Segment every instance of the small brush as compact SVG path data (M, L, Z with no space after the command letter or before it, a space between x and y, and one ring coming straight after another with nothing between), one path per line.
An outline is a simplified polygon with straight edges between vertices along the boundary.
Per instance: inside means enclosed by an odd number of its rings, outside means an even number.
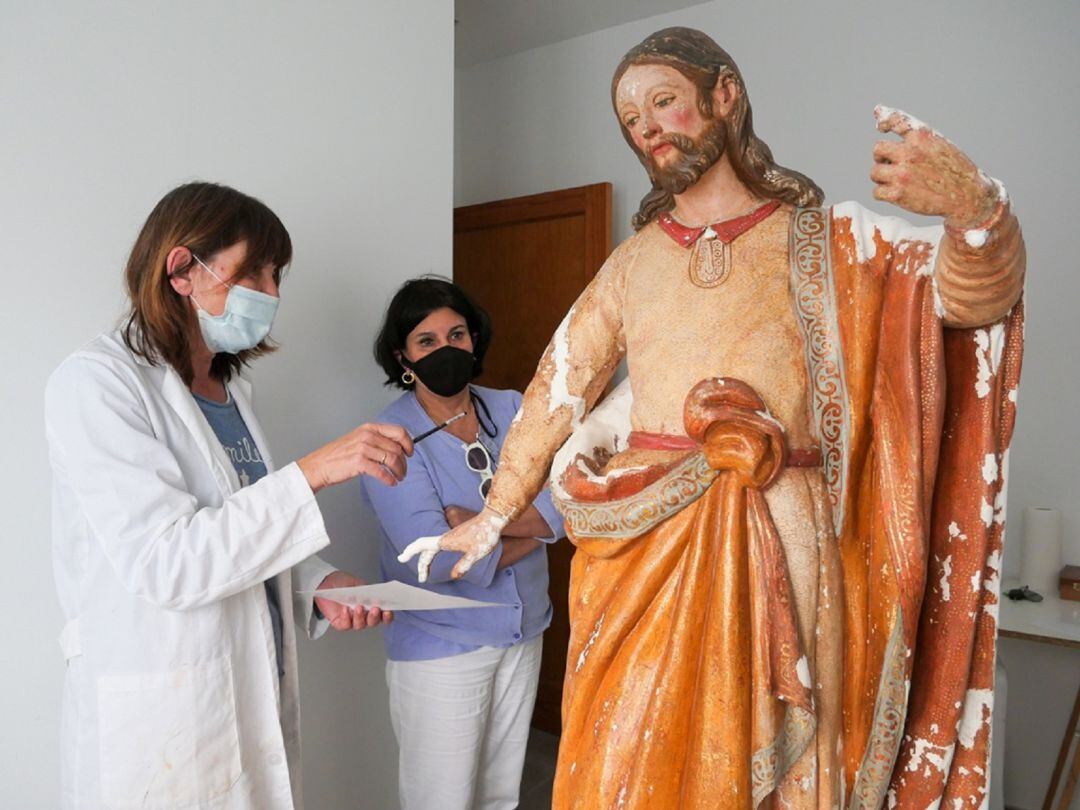
M468 412L461 412L442 423L412 438L413 445L442 430L451 424L466 416Z

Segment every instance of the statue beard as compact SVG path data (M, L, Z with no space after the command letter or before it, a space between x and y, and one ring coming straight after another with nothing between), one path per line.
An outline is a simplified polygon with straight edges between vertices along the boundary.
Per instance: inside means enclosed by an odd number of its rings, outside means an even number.
M726 132L723 120L718 118L713 120L708 129L695 139L681 133L673 133L660 136L658 144L668 143L678 151L679 155L663 167L656 164L650 151L644 161L650 178L654 186L674 195L681 194L700 179L703 174L710 169L723 154L726 143Z

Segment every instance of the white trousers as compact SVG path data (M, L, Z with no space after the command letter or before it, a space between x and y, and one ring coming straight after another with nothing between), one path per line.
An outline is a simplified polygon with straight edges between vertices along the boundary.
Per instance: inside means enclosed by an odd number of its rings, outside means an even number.
M387 666L391 719L399 747L399 792L402 810L513 810L517 806L530 723L535 702L541 655L541 636L510 648L485 647L462 655L423 661L389 661Z

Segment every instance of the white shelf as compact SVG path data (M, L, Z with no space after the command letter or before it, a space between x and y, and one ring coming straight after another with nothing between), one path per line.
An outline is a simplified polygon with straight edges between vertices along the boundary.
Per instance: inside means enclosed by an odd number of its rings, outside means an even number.
M1057 594L1045 594L1042 602L1037 603L1026 600L1012 601L1004 595L1011 588L1019 587L1021 583L1007 580L1002 583L999 613L999 633L1003 635L1029 637L1033 640L1080 647L1080 602L1060 599Z

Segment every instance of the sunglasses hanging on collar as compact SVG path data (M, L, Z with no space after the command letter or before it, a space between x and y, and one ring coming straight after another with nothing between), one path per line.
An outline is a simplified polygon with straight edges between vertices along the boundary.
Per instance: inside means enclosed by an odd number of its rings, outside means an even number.
M479 474L481 479L478 488L481 497L486 500L491 487L494 473L494 463L491 455L485 445L481 442L478 434L476 440L464 446L466 464L470 470Z

